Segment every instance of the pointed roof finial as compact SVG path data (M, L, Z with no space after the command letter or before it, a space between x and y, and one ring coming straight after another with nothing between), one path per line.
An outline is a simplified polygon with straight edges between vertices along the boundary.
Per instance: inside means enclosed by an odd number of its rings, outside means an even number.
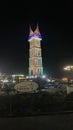
M34 32L37 34L40 34L39 28L38 23Z
M32 35L33 33L31 26L29 24L29 35Z

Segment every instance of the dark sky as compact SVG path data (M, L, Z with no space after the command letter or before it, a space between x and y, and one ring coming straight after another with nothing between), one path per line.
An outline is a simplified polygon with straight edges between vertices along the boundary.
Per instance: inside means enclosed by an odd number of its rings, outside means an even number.
M63 67L68 64L73 64L73 8L72 6L59 8L46 6L43 9L42 3L39 7L38 5L34 7L35 6L29 6L28 8L27 4L24 4L23 7L19 6L13 7L10 8L10 7L6 5L6 7L0 9L1 10L0 13L0 72L4 73L21 73L28 74L28 62L29 48L29 44L27 40L29 32L29 24L31 25L33 30L36 28L36 25L38 22L40 30L43 40L42 38L42 47L43 63L44 71L47 75L56 76L54 77L61 76L63 73Z

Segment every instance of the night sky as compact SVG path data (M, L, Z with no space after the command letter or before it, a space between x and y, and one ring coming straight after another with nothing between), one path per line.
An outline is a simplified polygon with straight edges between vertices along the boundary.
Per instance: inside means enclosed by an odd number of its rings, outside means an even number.
M19 73L28 74L28 64L29 48L29 44L27 40L28 39L29 31L29 26L30 24L33 30L37 27L36 26L38 22L39 27L42 37L42 49L43 61L44 73L48 75L48 76L59 77L63 75L63 68L64 66L69 64L73 64L73 10L72 6L70 7L62 8L58 8L46 6L46 9L43 8L42 3L39 7L38 4L36 7L32 6L33 7L25 5L22 7L16 7L10 8L7 6L3 8L0 9L1 10L0 13L0 72L3 73L10 73L8 74L15 73Z

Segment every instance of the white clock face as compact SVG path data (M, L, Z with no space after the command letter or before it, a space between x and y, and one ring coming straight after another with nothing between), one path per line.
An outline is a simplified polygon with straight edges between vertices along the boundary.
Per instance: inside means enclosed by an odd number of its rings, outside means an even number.
M30 48L35 47L40 47L40 41L39 41L35 39L33 39L30 43Z
M36 47L40 47L40 41L36 40L35 41L35 45Z

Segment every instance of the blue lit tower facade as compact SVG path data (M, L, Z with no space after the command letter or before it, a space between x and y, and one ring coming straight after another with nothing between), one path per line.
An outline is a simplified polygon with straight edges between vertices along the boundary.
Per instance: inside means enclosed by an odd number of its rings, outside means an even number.
M41 45L41 42L42 38L40 33L38 25L37 26L35 30L36 31L32 31L31 27L30 26L29 38L28 36L29 46L29 75L35 75L40 76L38 75L43 75L43 71L42 60Z

